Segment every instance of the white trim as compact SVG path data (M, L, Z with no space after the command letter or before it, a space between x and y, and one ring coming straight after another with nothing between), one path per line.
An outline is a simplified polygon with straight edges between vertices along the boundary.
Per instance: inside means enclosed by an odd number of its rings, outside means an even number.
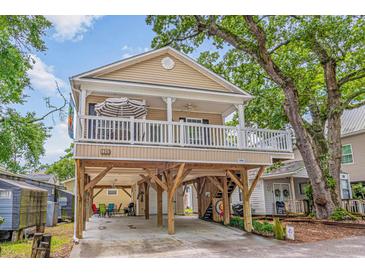
M348 166L346 165L351 165L355 164L354 159L353 151L351 142L350 144L342 144L341 149L341 165ZM342 163L342 159L343 155L342 153L342 149L344 146L348 146L349 145L351 149L351 153L352 162L348 163ZM346 154L346 155L350 155L351 154Z
M101 79L78 79L77 82L82 85L82 87L88 90L103 93L118 94L142 95L154 97L166 97L166 91L168 91L172 97L183 99L192 99L204 101L211 101L222 102L231 103L237 103L237 99L241 98L243 102L251 99L251 97L241 94L231 92L217 91L213 91L191 88L156 85L141 83L134 83ZM203 98L195 97L191 97L195 95L204 95ZM131 88L139 89L135 91ZM211 95L207 98L205 95ZM211 97L216 95L217 98ZM102 86L97 86L98 83Z
M121 160L126 161L124 160L135 161L144 161L161 162L165 162L184 163L188 162L193 163L199 163L206 164L204 163L211 164L230 164L246 166L249 165L257 165L268 166L273 164L271 163L261 163L251 162L247 163L235 162L226 162L208 161L188 160L179 160L163 159L143 158L128 158L120 157L122 158L114 157L107 158L103 157L99 157L79 156L75 156L74 159L87 160Z
M71 81L75 80L79 80L81 77L85 77L97 74L103 73L107 73L115 69L116 69L124 64L132 63L134 61L138 61L138 59L142 59L142 61L147 57L151 55L156 55L165 53L169 53L178 59L186 64L186 63L200 72L204 75L210 78L216 82L227 88L227 86L234 90L235 90L247 96L248 97L253 98L253 96L226 80L222 77L196 62L195 60L171 47L169 46L155 50L152 50L148 52L126 59L101 67L89 71L81 74L76 75L71 77Z

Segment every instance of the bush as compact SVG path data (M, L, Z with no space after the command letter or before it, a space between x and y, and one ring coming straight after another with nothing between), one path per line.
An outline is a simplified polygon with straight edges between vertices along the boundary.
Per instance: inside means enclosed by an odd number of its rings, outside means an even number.
M273 230L274 232L275 238L279 240L284 240L285 236L284 226L282 224L279 219L280 218L274 218Z
M230 225L234 227L236 227L242 229L243 229L243 222L242 218L238 217L232 217L230 220Z
M5 219L4 218L0 216L0 226L4 221Z
M188 215L189 216L193 214L193 209L188 207L184 210L185 215Z
M356 218L356 217L344 209L340 208L336 208L332 214L331 213L330 219L336 221L351 220L355 220Z
M262 222L262 223L258 221L254 220L253 219L252 225L253 223L253 229L258 232L271 233L273 233L273 225L269 223L266 221Z

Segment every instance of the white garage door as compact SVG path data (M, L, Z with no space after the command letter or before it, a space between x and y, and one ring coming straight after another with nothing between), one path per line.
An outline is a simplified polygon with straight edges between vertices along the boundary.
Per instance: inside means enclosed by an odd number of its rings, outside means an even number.
M157 214L157 193L154 189L150 187L149 194L149 200L150 214ZM165 190L163 193L162 199L163 197L163 214L167 214L167 193Z

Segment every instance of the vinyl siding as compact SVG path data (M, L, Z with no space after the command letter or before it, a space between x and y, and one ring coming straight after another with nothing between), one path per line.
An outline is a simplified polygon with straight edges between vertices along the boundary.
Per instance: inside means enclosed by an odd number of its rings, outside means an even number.
M272 164L272 158L282 158L286 156L290 158L292 154L278 154L269 152L265 153L263 152L259 153L247 151L231 150L207 149L173 147L144 146L110 145L104 144L97 145L91 144L77 144L75 150L75 158L104 159L121 159L126 160L130 159L139 160L168 161L178 162L185 161L190 161L206 163L227 163L238 164L243 158L246 164ZM100 156L100 149L110 149L112 153L108 156Z
M108 73L95 76L95 78L117 80L128 81L152 84L158 84L201 89L206 89L220 91L229 91L227 88L221 85L207 76L169 54L165 54L122 68L116 70ZM166 57L169 57L174 60L175 64L174 68L170 70L164 69L161 64L161 60Z
M341 169L344 172L349 173L351 183L352 182L362 181L365 182L365 168L364 170L365 164L365 134L359 134L357 135L350 136L348 137L342 138L342 145L351 144L352 148L353 158L353 163L351 164L342 164Z
M173 121L178 122L181 117L187 117L205 119L209 120L209 124L223 125L223 116L219 113L207 113L188 111L190 112L184 111L177 111L173 110ZM152 120L167 121L167 110L165 109L148 108L147 113L146 120ZM89 95L86 100L85 113L89 116L88 109L89 104L94 103L100 103L105 101L109 97L105 96L101 96ZM138 99L137 97L133 99Z

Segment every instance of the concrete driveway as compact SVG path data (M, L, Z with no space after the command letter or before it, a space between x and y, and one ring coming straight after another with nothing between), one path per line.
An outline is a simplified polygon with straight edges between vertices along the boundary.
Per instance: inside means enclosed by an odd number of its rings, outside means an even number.
M124 217L102 218L94 217L87 223L83 238L79 244L75 245L71 253L71 257L95 258L100 257L187 257L192 258L215 257L333 257L365 257L365 237L355 237L346 239L325 241L305 244L295 244L269 239L246 233L237 229L226 227L220 224L205 222L194 217L176 216L175 225L176 234L172 236L168 235L166 227L157 229L155 216L151 216L151 220L146 220L142 217Z

